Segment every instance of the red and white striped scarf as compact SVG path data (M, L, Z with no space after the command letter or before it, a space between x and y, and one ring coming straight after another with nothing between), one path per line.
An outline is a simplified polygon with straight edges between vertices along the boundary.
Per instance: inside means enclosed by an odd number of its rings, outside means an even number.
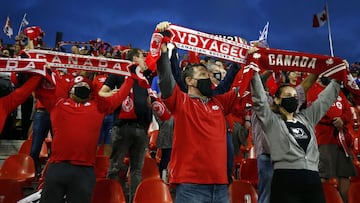
M161 50L161 44L164 42L170 42L176 45L178 48L222 59L238 63L245 64L246 60L247 51L250 47L241 40L230 40L220 35L214 35L171 24L168 29L171 36L165 36L157 30L153 33L150 44L150 50L148 56L147 54L146 62L148 66L152 71L156 71L156 61L160 58Z
M44 76L45 76L46 72L46 62L45 60L37 59L17 58L0 58L0 72L30 72L40 74Z
M31 58L0 58L0 72L32 72L44 75L46 74L45 65L48 64L52 68L63 68L81 70L110 73L122 75L126 76L130 76L129 67L135 63L127 60L117 59L113 59L81 55L59 52L44 50L33 49L26 51L27 55Z
M244 73L242 73L241 81L234 82L241 84L240 90L247 89L248 83L252 77L252 71L259 68L272 70L295 71L313 73L320 76L325 76L344 81L345 87L349 89L352 93L360 96L360 92L359 87L355 85L354 81L347 69L347 66L341 58L322 55L276 49L265 49L261 48L254 54L247 55L247 51L251 47L245 44L226 39L199 31L171 24L168 29L172 36L164 36L156 30L155 31L151 40L150 53L147 58L153 65L160 56L160 48L162 42L173 42L178 48L195 52L243 64L247 64L248 68L243 69Z
M44 50L40 50L34 49L26 52L32 59L42 59L46 61L52 68L64 68L82 70L98 72L102 72L122 75L126 76L130 76L129 67L135 63L127 60L98 57L89 56L74 54L59 52Z

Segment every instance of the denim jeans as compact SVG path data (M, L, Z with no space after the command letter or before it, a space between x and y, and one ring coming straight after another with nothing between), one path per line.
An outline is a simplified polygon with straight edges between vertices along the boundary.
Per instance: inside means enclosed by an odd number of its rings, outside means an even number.
M234 164L235 152L233 143L232 136L231 132L227 132L226 138L227 140L227 173L229 184L232 183L232 179Z
M33 159L36 167L39 168L39 156L42 146L43 143L48 134L48 133L51 129L51 125L50 116L48 112L44 111L36 111L34 115L33 128L32 144L30 152L30 155Z
M258 175L258 203L268 203L270 202L270 198L271 184L273 173L273 165L272 165L270 156L267 154L262 154L257 157Z
M192 184L185 183L177 185L176 190L176 198L175 202L178 203L229 203L228 185L208 184Z
M111 130L113 126L114 120L114 116L113 114L109 114L104 117L102 125L100 132L99 141L98 140L98 145L107 144L111 144Z
M120 177L120 183L125 190L126 179L126 175L128 168L128 166L124 164L123 159L129 151L130 157L130 178L129 197L130 203L132 198L135 193L136 189L142 178L142 170L144 162L145 151L148 146L148 137L145 128L138 125L138 124L133 123L131 124L125 124L121 126L114 126L112 130L112 152L110 158L110 165L107 176L109 179L113 179L118 180Z

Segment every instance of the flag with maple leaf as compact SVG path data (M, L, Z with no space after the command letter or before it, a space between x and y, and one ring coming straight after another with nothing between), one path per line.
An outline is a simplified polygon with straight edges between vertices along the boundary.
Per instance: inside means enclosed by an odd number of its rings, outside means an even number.
M3 32L10 38L11 38L13 34L13 30L11 24L9 16L7 16L7 19L5 25L3 29Z
M327 11L326 7L323 8L325 9L320 12L316 14L314 14L313 19L313 27L320 27L324 25L326 23L327 19Z

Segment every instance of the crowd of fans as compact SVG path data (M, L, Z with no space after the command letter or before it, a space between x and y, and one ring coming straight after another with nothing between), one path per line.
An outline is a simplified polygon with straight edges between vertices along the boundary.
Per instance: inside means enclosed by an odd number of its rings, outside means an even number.
M7 117L0 139L33 139L31 153L39 174L44 166L38 161L41 145L49 133L58 141L50 155L53 165L49 170L55 174L49 175L44 190L43 201L54 201L65 196L58 184L59 178L70 183L77 182L74 191L83 195L72 195L66 193L68 200L85 202L90 200L95 178L91 171L96 155L96 146L104 146L104 155L110 157L110 166L107 178L120 181L129 201L134 197L135 191L141 180L141 171L149 142L148 131L158 131L158 148L163 150L159 170L163 177L174 176L173 183L177 185L176 201L186 202L186 193L190 191L205 191L210 188L193 188L190 183L203 185L216 183L226 186L217 190L220 203L229 199L221 196L237 175L235 157L243 156L242 146L255 147L259 172L258 188L259 202L276 202L285 197L282 181L292 177L291 181L303 181L320 176L322 182L335 180L342 198L346 202L350 178L357 175L355 167L360 152L358 147L360 114L360 101L356 101L351 93L342 88L339 95L329 93L341 87L335 81L330 84L330 79L307 73L262 71L253 79L251 86L256 94L236 104L236 92L231 91L233 81L242 66L225 60L206 56L191 58L186 53L181 56L174 50L170 59L162 56L158 64L159 76L149 72L145 64L146 51L130 46L113 46L99 39L86 42L59 42L57 47L50 48L43 42L44 32L40 30L37 36L31 36L25 32L15 37L15 44L9 45L0 44L0 57L23 57L22 49L45 49L66 52L65 46L71 46L69 53L76 54L130 60L137 63L146 77L148 85L144 86L140 79L133 75L130 79L123 76L58 68L52 71L58 76L58 81L69 81L62 97L76 103L106 104L108 108L89 111L80 116L75 109L68 123L56 119L54 115L61 116L68 112L54 103L50 103L43 85L21 103L21 110L14 110ZM292 167L282 165L283 153L277 145L276 133L288 133L292 128L302 129L307 141L293 135L300 146L293 156L308 150L313 159L320 150L319 174L306 171L298 171ZM0 97L4 97L24 85L31 77L25 73L10 73L0 72ZM201 104L226 107L226 118L222 122L220 114L209 118L218 120L206 123L197 119L211 115L203 114L196 106ZM82 143L89 138L87 146L78 147L85 159L78 161L74 154L68 155L74 160L67 160L65 151L70 151L62 145L78 141ZM226 132L222 140L209 138L203 146L196 133L204 131L204 125L215 133ZM154 102L162 99L172 114L165 118L155 113ZM360 86L360 64L356 62L350 65L349 70L355 79ZM260 116L262 111L270 111L271 104L281 116L275 118L255 116L255 112ZM302 190L297 192L320 201L322 197L314 195L319 192L315 186L307 188L311 193L305 195ZM334 89L326 91L329 97L316 104L317 96L328 86ZM312 118L315 123L307 122L305 118L293 116L303 110L307 112L306 116ZM206 157L209 153L202 154L206 147L213 147L210 151L216 149L216 154ZM262 86L267 95L268 106L259 103L263 97ZM195 168L201 171L204 167L208 169L203 174L186 172ZM293 98L299 104L290 109L291 101L285 102L286 98ZM296 198L297 193L288 187L289 198ZM192 136L191 140L183 139L180 134L185 132ZM346 146L338 139L339 132L343 132ZM71 171L77 178L72 180L63 171ZM89 171L78 171L78 165L90 167ZM122 161L128 153L131 168ZM120 101L116 102L97 98L114 98L115 94ZM285 120L286 131L276 129ZM77 139L65 136L60 133L74 133ZM199 102L187 104L188 99L193 100L200 97ZM309 139L311 134L315 134L317 142ZM61 88L61 82L57 82L53 89ZM162 47L163 54L168 56L166 47ZM213 104L207 98L217 98ZM125 181L129 170L130 182ZM312 108L313 103L318 108L318 112ZM77 119L82 119L81 125L77 125ZM81 188L82 183L88 184L86 188ZM190 111L194 113L192 117L187 117ZM227 98L215 97L226 94ZM77 148L79 144L73 143L72 147ZM224 169L226 174L218 175ZM74 83L78 77L84 78ZM167 166L172 158L172 166ZM273 195L270 200L270 189ZM275 179L271 185L273 174ZM276 161L274 173L274 158ZM150 85L153 92L149 92ZM188 93L187 97L182 92ZM74 125L70 127L72 120ZM271 152L275 153L273 158Z

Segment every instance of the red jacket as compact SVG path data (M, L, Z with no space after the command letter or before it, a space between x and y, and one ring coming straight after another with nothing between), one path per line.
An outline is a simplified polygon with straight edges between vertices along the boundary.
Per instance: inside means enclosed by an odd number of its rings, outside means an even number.
M30 77L21 87L15 89L15 91L4 97L0 98L0 133L1 133L4 126L4 124L9 113L13 111L28 98L36 87L40 82L43 76L37 75Z
M77 103L63 94L67 92L54 90L50 91L43 88L38 88L36 92L36 96L44 105L49 110L54 136L52 146L52 154L49 161L50 163L68 161L75 165L93 166L95 162L98 139L100 130L104 116L114 111L121 103L128 94L133 84L133 80L129 78L124 83L116 94L110 97L104 97L96 96L88 102L82 103ZM56 81L56 89L63 88L62 81ZM58 93L63 93L62 96Z
M340 144L338 138L337 140L337 135L334 135L335 131L335 128L332 123L335 117L340 117L344 123L344 127L351 121L352 117L351 118L350 104L344 94L340 91L339 95L337 99L334 104L330 107L326 114L318 123L315 127L317 141L319 145L324 144ZM309 106L314 101L315 101L320 93L326 87L324 87L317 83L316 83L308 90L307 97L307 102Z

